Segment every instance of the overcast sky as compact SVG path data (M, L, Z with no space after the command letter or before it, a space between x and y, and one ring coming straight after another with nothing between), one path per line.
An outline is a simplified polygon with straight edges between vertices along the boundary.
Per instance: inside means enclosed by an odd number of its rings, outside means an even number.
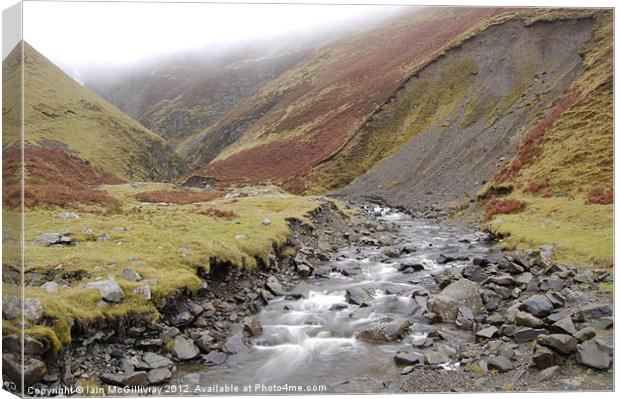
M28 2L24 2L24 39L42 53L56 63L78 67L87 64L121 64L134 62L144 58L181 50L205 47L212 44L234 43L246 39L267 38L279 35L337 25L353 18L384 14L387 7L371 6L264 4L222 4L118 3ZM386 10L394 10L401 7L393 7Z

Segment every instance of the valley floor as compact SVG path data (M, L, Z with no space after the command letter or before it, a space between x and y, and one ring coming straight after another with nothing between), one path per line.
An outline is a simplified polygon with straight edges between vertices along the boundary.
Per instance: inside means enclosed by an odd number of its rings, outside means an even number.
M447 224L437 218L416 219L380 206L354 205L323 197L298 197L271 187L247 187L198 199L205 191L181 190L170 185L137 183L102 187L116 201L113 206L86 206L69 210L36 208L25 213L27 384L43 389L65 386L109 387L138 385L163 386L175 382L204 385L219 382L294 382L302 376L332 392L382 392L536 390L612 390L613 372L608 370L612 354L613 318L612 311L613 273L608 270L558 265L550 259L551 248L511 255L489 241L490 236L477 230ZM8 229L5 237L3 319L5 348L15 347L17 327L12 316L19 301L17 255L10 251L18 230ZM2 356L8 377L18 364L10 350ZM295 372L295 364L314 364L324 373ZM18 212L4 211L5 224L18 220ZM449 290L462 285L455 305ZM526 214L507 217L505 223L515 223ZM468 298L472 283L476 292L473 303ZM282 362L289 364L290 373L282 373ZM456 311L447 313L444 302ZM236 366L250 371L238 374ZM523 240L532 247L539 242Z

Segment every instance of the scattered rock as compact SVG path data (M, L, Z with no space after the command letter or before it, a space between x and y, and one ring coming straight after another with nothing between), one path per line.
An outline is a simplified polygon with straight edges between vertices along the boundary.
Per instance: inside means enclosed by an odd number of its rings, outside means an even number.
M535 329L527 327L523 327L517 330L511 335L514 341L519 344L532 341L542 334L547 334L549 330L543 329Z
M50 281L45 283L40 287L42 288L48 292L51 293L57 293L59 289L59 284L54 281Z
M71 246L72 242L70 235L67 233L62 233L54 232L52 233L43 233L36 237L35 242L40 245L47 246L62 245L67 246Z
M534 328L538 328L543 326L544 322L540 319L534 316L529 313L521 311L517 311L515 315L514 322L518 326L524 326Z
M580 307L575 312L575 321L590 321L598 319L602 317L611 316L612 314L612 310L610 306L605 304L593 304Z
M468 308L462 306L458 308L457 317L455 323L458 327L464 330L472 330L474 326L474 316L473 312Z
M204 360L205 364L210 365L219 365L223 364L226 360L227 359L227 355L226 354L222 352L217 350L213 350L208 353L204 358Z
M203 352L208 353L211 348L212 345L215 340L213 337L206 332L202 331L204 332L197 333L192 335L192 340L193 338L194 342Z
M586 327L582 329L573 334L573 335L579 342L583 342L591 339L595 337L596 336L596 332L594 328L590 327Z
M244 326L244 330L250 333L251 336L255 337L259 336L262 332L263 331L262 326L258 318L254 317L250 319L245 321Z
M149 286L147 284L146 286L134 288L134 292L142 297L146 300L151 300L152 296L151 290Z
M462 269L462 275L466 278L475 282L480 283L484 282L488 277L487 275L481 267L476 265L469 265Z
M284 296L285 292L282 286L278 280L274 276L270 276L267 280L266 284L265 285L268 290L272 293L277 296Z
M310 267L308 265L302 264L298 264L297 266L297 270L301 277L306 278L310 275L312 271Z
M164 368L170 368L174 365L172 361L166 357L152 352L145 352L142 357L143 362L148 366L147 370L157 369Z
M108 302L116 303L121 301L126 297L123 291L116 281L111 277L105 280L90 282L86 284L86 288L92 288L98 290L102 299Z
M181 360L189 360L194 358L199 355L199 350L192 340L180 335L175 337L173 343L172 354L177 358Z
M236 333L227 339L223 347L224 351L230 354L234 354L248 351L248 347L246 345L243 340L243 333Z
M464 306L470 308L474 314L479 314L483 308L482 300L479 292L481 287L476 283L466 279L461 279L449 285L436 295L431 295L428 301L428 307L430 311L436 313L444 321L452 321L456 319L459 306Z
M490 370L496 370L500 372L506 372L514 368L513 363L509 359L504 356L500 355L489 359L487 362L487 368Z
M195 316L188 310L184 310L182 311L176 312L170 315L168 319L169 324L173 326L181 328L189 325L195 320Z
M575 275L574 280L575 282L585 284L590 284L594 283L594 276L592 272L590 271L584 271L586 272L579 273Z
M21 316L21 300L15 296L9 296L4 296L2 300L2 306L3 318L7 320L15 319Z
M111 238L108 234L104 233L97 237L96 242L102 242L109 241Z
M576 356L576 361L580 364L596 369L605 370L609 368L612 362L613 349L599 341L598 339L592 339L587 341L586 341L579 345Z
M140 371L136 372L129 372L113 374L114 373L104 373L100 376L100 380L104 383L111 385L120 386L122 387L127 386L143 386L148 385L147 373L144 371Z
M155 369L148 371L147 378L150 384L160 384L169 381L172 376L172 371L168 368L160 368L159 369Z
M30 321L36 324L42 319L43 315L43 308L41 303L38 299L26 298L23 305L23 312L24 312L23 316L25 320Z
M544 346L536 345L534 353L532 357L532 361L536 367L540 369L545 369L557 365L561 365L563 362L561 357L552 350Z
M379 323L365 330L361 331L358 337L360 339L367 342L393 342L401 339L410 326L409 320L402 318L388 322Z
M372 298L368 292L364 289L360 287L353 287L346 290L346 294L345 295L347 302L356 305L366 305L370 302Z
M70 212L66 212L62 214L61 213L60 219L64 220L71 219L79 219L80 217L78 214Z
M538 378L541 382L550 380L554 378L557 374L560 368L560 366L556 365L544 369L538 374Z
M455 259L452 257L441 254L436 258L436 262L439 264L445 264L453 261Z
M431 351L426 353L425 358L426 363L432 365L443 364L451 362L449 356L445 353L441 351Z
M424 265L420 263L410 262L400 262L398 266L398 271L404 272L408 270L410 270L413 272L417 271L421 271L425 269Z
M397 365L410 365L419 364L425 361L425 357L423 354L415 352L399 352L395 355L394 360Z
M262 223L263 225L267 226L272 224L272 222L267 218L265 218Z
M531 314L539 318L548 316L554 309L553 305L549 299L544 295L536 294L538 295L534 295L523 302L519 308L521 310Z
M2 353L2 371L9 379L17 384L21 380L23 371L24 385L30 386L39 382L43 379L43 376L47 373L47 369L45 363L37 359L26 357L25 356L22 369L22 359L19 354L9 353Z
M552 334L550 335L539 335L537 338L537 343L550 348L561 354L568 354L577 351L577 340L570 335L562 334Z
M162 346L163 345L163 341L161 339L157 338L150 338L146 339L140 340L138 345L142 348L144 349L151 350L156 350Z
M497 334L498 330L496 327L492 326L488 326L479 330L476 332L476 336L482 338L486 339L490 339L494 337Z
M570 317L565 317L552 324L549 328L552 333L565 334L574 336L577 332L577 331Z
M142 279L141 275L132 268L131 267L127 267L121 272L121 276L127 280L132 281L138 281L142 280Z
M505 275L500 275L491 277L487 280L490 282L501 286L508 286L512 287L516 284L515 280L512 276L503 274Z

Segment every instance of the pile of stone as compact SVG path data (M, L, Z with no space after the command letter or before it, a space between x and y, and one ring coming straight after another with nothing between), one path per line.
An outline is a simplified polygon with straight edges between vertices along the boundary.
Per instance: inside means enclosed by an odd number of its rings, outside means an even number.
M610 271L568 267L551 262L551 248L545 247L526 255L518 251L512 255L494 254L481 258L474 258L470 264L462 268L454 267L443 270L433 276L439 291L429 296L423 316L430 322L451 322L459 329L471 331L478 342L450 356L445 348L428 352L436 340L450 340L439 328L436 333L412 343L413 348L428 350L425 354L413 351L399 353L395 357L395 363L409 366L403 372L411 372L412 364L448 363L456 358L464 365L478 361L483 369L504 372L515 369L516 353L533 349L529 366L541 369L541 379L548 378L571 358L581 365L600 370L610 369L613 358L613 348L609 334L597 338L596 330L613 328L613 313L610 303L584 303L584 292L595 290L597 283L614 281Z

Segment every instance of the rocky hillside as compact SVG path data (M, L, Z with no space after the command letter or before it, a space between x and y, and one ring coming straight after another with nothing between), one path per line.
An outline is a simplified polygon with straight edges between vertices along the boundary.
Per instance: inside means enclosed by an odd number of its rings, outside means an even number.
M392 100L375 113L358 133L341 151L315 170L314 175L328 182L327 188L335 188L358 177L353 183L340 191L344 194L378 196L398 205L413 208L423 205L441 204L473 197L516 151L521 139L521 130L527 121L539 119L564 93L571 84L584 70L580 54L591 35L592 19L571 19L552 23L536 22L529 24L519 17L504 23L492 26L456 47L421 70L397 91ZM350 165L343 176L333 171L343 170L344 165Z
M210 176L226 181L278 181L291 191L302 192L311 188L313 184L306 187L311 170L340 150L378 107L389 101L399 87L423 65L441 54L449 47L502 11L497 9L467 9L433 8L398 16L378 27L318 48L301 62L268 84L255 95L240 104L215 125L187 141L181 153L187 156L195 168L214 160L196 172L193 176Z
M52 155L59 151L86 162L84 166L98 169L101 174L127 180L166 180L174 178L179 172L179 163L172 150L163 139L127 116L112 105L76 82L28 44L24 42L24 108L26 152L26 161L31 156L39 161L43 152L49 152L47 158L59 158ZM18 91L11 90L19 85L20 71L21 45L3 61L3 82L4 94L3 111L4 125L3 150L10 151L11 147L19 142L19 131L20 113ZM35 149L31 154L30 149Z

